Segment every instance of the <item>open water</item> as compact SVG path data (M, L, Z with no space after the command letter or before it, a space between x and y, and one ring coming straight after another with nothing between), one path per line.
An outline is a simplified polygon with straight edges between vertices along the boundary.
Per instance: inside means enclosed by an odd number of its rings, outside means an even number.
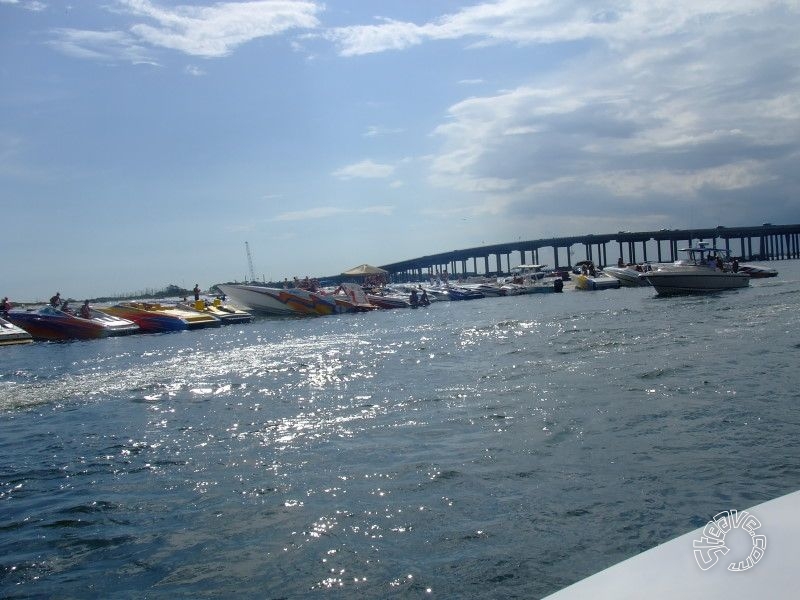
M426 309L302 319L262 319L248 325L193 332L0 348L0 598L537 598L632 555L702 525L722 509L742 509L800 488L800 263L779 262L777 279L754 281L750 289L703 297L656 298L651 288L540 295L435 304Z

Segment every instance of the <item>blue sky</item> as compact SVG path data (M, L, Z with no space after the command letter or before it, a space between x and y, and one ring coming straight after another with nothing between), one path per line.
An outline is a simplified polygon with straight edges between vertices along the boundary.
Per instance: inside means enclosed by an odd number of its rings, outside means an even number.
M69 3L26 0L0 0L0 202L3 217L1 294L20 300L46 299L56 291L78 298L200 282L201 287L247 277L246 240L258 279L330 275L362 263L382 264L454 249L521 239L645 229L800 222L800 6L796 0L592 1L552 0L443 1L403 0L274 0L243 2L161 2L138 0Z

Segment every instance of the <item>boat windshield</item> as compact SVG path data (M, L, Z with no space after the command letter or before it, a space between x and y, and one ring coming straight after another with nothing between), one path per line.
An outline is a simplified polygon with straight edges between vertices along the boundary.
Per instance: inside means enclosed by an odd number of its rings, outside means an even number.
M678 250L689 253L689 261L698 264L706 264L708 260L714 259L717 257L721 257L727 263L730 259L730 251L726 249L718 248L714 246L710 246L708 242L699 242L697 246L686 248L681 248ZM709 258L705 258L707 254Z

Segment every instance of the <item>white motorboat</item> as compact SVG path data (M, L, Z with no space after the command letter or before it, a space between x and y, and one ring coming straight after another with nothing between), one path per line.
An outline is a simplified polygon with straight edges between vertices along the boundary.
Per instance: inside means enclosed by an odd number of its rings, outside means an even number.
M594 291L609 289L617 289L621 287L621 281L608 275L603 275L603 272L599 272L594 276L581 274L576 277L575 290Z
M422 288L426 293L432 301L445 301L450 300L450 296L449 291L447 287L439 286L435 286L424 284L423 283Z
M552 281L525 277L509 277L501 287L506 291L506 295L515 295L541 293L556 292L563 290L563 282L558 278L552 278Z
M221 284L217 286L226 296L231 298L237 303L245 306L259 313L276 316L327 315L341 312L334 298L324 294L298 288L284 289L253 285L233 284Z
M611 276L603 271L596 268L593 261L587 259L576 263L573 271L577 276L575 280L575 290L594 291L608 289L618 289L620 286L620 280Z
M660 295L669 295L693 293L705 293L747 287L751 278L743 272L735 272L728 269L720 255L725 253L725 250L709 247L708 242L699 242L697 246L680 250L688 253L689 258L685 260L680 260L670 265L665 265L644 275Z
M33 340L32 335L20 327L0 317L0 346L31 343Z
M604 273L618 280L622 286L631 287L636 287L650 284L643 275L651 269L649 264L645 266L641 271L629 266L622 267L616 266L608 266L601 269Z
M511 269L512 277L519 277L538 280L542 279L548 275L547 269L547 265L541 264L521 264Z
M483 297L497 297L506 295L506 291L499 284L484 282L480 282L476 283L462 283L460 287L470 291L479 293L483 295Z
M602 270L597 269L591 260L585 260L577 263L574 271L577 275L575 282L575 290L594 291L608 289L618 289L621 285L621 281Z

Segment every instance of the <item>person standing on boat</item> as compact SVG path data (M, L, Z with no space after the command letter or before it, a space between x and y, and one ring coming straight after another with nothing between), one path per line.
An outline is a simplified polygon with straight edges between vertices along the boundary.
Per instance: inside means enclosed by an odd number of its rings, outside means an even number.
M195 301L199 301L200 297L200 291L199 284L196 283L193 289L193 290Z
M89 319L91 318L91 309L89 305L89 300L87 299L81 307L80 311L80 315L82 318Z
M50 305L54 308L58 308L61 302L61 299L60 292L58 292L53 296L51 297L50 301Z
M7 316L8 312L12 307L12 305L9 300L8 297L4 297L2 301L2 303L0 303L0 312L4 317Z

